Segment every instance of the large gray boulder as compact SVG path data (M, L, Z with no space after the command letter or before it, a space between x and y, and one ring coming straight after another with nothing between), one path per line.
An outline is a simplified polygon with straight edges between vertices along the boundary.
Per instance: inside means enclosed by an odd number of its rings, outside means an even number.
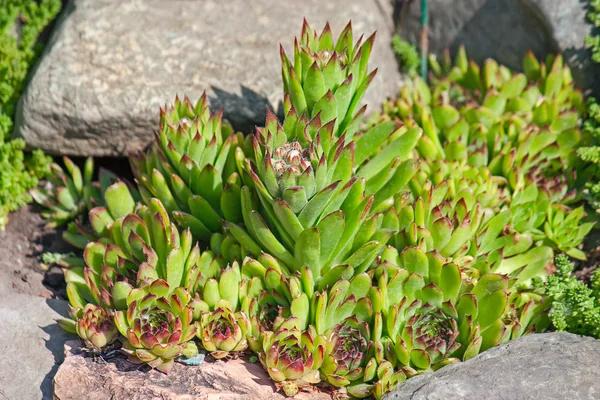
M600 381L597 376L600 369L600 340L566 333L548 333L527 336L489 350L470 360L445 367L434 373L411 378L394 392L387 396L384 400L469 400L474 399L497 400L526 400L530 399L559 400L591 400L600 398Z
M586 18L587 1L572 0L429 0L429 47L431 52L441 55L446 47L454 51L463 43L466 47L469 57L479 62L487 58L494 58L513 69L521 69L522 58L528 50L532 50L537 57L544 57L548 54L561 52L573 70L573 74L579 86L589 92L600 94L600 67L591 60L591 54L584 44L584 38L592 31L593 27ZM419 43L421 9L418 1L410 2L410 6L401 26L401 34L414 43Z
M289 51L295 36L299 35L303 17L319 31L329 20L336 35L351 19L356 35L379 32L372 56L371 68L379 67L379 71L366 97L372 112L381 102L396 93L400 78L390 44L393 27L391 6L387 0L288 0L284 1L248 0L72 0L65 9L48 44L44 55L25 92L17 114L15 136L23 137L29 146L42 148L50 153L85 156L119 156L144 147L151 139L158 123L159 107L174 100L175 95L188 94L194 101L207 89L212 107L225 107L225 115L236 128L246 131L264 123L266 104L277 109L283 97L278 43L283 43Z

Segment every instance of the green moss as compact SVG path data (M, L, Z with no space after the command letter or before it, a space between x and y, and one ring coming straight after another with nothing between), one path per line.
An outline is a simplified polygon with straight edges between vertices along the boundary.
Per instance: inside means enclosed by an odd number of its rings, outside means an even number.
M411 76L417 74L420 66L420 58L417 50L415 46L409 42L404 40L398 35L394 35L392 39L392 49L396 56L399 64L401 72L411 75Z
M546 284L546 295L552 299L553 303L550 313L551 322L558 331L563 331L600 338L600 275L598 271L594 274L591 287L589 287L572 276L573 266L565 255L556 257L555 264L557 269L556 274L548 277Z
M600 213L600 117L600 106L595 98L589 98L587 102L587 108L582 128L584 139L587 145L580 148L577 151L579 158L589 165L583 176L586 181L586 188L583 194L591 208Z
M9 137L12 131L15 109L25 85L29 69L40 53L41 47L37 41L42 31L60 11L61 4L60 0L0 0L0 231L7 222L7 213L18 209L32 200L28 191L37 185L40 178L44 177L49 171L50 158L38 150L27 156L23 151L26 144L21 140L10 141Z
M591 50L592 54L592 60L598 63L600 62L600 35L594 32L585 38L585 43L587 47ZM587 18L593 25L596 31L600 26L600 0L592 0L589 2L588 9Z

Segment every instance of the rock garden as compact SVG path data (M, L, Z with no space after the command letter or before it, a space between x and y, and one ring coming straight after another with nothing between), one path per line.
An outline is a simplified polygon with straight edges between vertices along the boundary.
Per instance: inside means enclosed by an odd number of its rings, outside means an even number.
M600 165L600 2L596 0L288 0L284 1L142 0L0 0L0 344L0 400L198 399L600 399Z

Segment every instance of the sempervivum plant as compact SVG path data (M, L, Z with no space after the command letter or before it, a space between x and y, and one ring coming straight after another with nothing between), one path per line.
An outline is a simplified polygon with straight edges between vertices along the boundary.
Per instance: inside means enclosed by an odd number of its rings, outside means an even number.
M90 228L70 226L67 237L84 250L83 261L66 270L67 290L75 321L60 321L64 328L78 330L86 345L96 351L112 342L137 361L167 373L175 359L195 356L199 345L216 359L234 358L248 349L255 353L272 380L290 397L311 385L327 385L336 389L335 395L380 399L410 377L473 357L489 348L547 327L549 302L535 285L545 278L554 250L583 258L578 247L592 225L582 224L583 210L568 208L578 197L573 152L580 139L577 123L581 94L573 88L569 72L558 57L546 66L527 56L524 74L516 74L490 61L480 70L460 53L455 64L443 67L432 62L431 88L419 78L404 88L399 99L387 105L385 120L361 130L363 109L358 104L375 73L366 70L374 37L355 43L349 25L334 43L329 25L319 35L306 24L289 60L282 50L284 88L283 121L267 110L265 125L246 137L233 132L218 113L210 113L205 95L194 105L186 98L161 112L160 131L150 149L132 161L140 195L121 181L106 186L96 207L90 211ZM203 252L196 241L208 246Z
M482 209L472 190L467 187L455 194L445 180L436 186L427 181L423 186L422 196L413 201L408 192L397 196L393 206L385 214L383 226L396 232L389 242L400 252L411 246L417 246L425 252L434 251L443 257L449 258L462 267L472 268L476 271L501 273L506 274L522 283L530 283L531 278L545 275L544 267L551 261L552 249L547 243L535 246L536 242L544 239L544 233L537 228L545 220L546 208L538 209L532 204L538 192L534 185L516 196L512 207L494 214L490 209Z
M354 144L344 145L343 139L331 139L331 123L320 129L308 147L303 147L296 141L288 142L284 129L276 119L269 119L265 130L259 130L253 138L254 146L254 159L239 160L240 168L246 171L257 194L258 203L252 195L250 187L242 187L242 211L244 227L229 222L225 224L227 231L246 247L250 255L256 257L264 250L278 259L291 272L298 271L305 266L309 266L317 280L328 274L335 281L340 272L348 268L352 271L365 271L392 233L385 230L378 230L379 216L369 216L368 212L373 202L373 196L364 196L366 181L352 176ZM339 265L345 268L333 268Z
M287 396L293 396L298 392L299 388L320 381L319 372L324 357L326 337L317 334L312 327L305 331L300 330L296 319L292 318L282 322L275 330L265 332L262 344L262 350L259 354L259 359L271 377L284 391Z
M544 330L548 320L543 316L548 305L532 297L527 307L512 302L511 296L515 291L507 275L487 273L474 277L454 263L446 260L435 252L425 252L415 247L408 247L395 259L388 255L374 271L378 283L373 304L381 304L383 335L380 340L388 361L404 370L409 376L430 368L435 369L458 360L470 358L482 351L537 329Z
M176 99L174 105L161 109L160 130L154 143L147 153L134 156L131 163L142 196L146 202L151 198L159 198L181 227L190 228L195 238L208 241L212 233L221 232L221 218L231 221L240 221L240 177L235 171L236 167L234 158L235 148L241 145L243 141L242 133L234 133L232 127L222 119L222 112L210 113L205 93L194 106L187 97L182 101Z
M199 328L197 334L204 349L210 352L213 357L217 359L223 358L234 352L239 352L245 350L248 346L246 335L250 327L250 322L245 313L241 312L234 313L228 305L221 305L211 312L204 312L198 324Z
M104 169L99 170L99 182L93 182L94 163L92 158L88 158L85 163L83 174L80 168L68 158L64 156L63 161L68 174L56 163L50 165L51 173L48 178L49 182L47 187L32 190L31 194L35 201L44 208L41 215L50 221L46 226L50 228L56 228L77 219L80 215L85 214L94 207L104 205L104 194L109 186L119 179L113 173Z
M88 224L82 222L77 220L73 222L69 223L67 230L63 233L63 239L73 246L82 249L90 242L105 239L115 241L115 234L117 236L124 218L129 214L134 212L140 199L139 192L128 183L120 179L114 182L110 173L105 173L101 170L100 175L99 188L92 187L92 191L97 193L89 203Z
M241 271L237 261L225 268L224 261L220 258L202 260L199 264L199 272L198 289L195 294L193 302L195 311L201 314L195 318L199 319L197 335L203 347L215 358L219 359L244 350L248 347L247 335L250 328L250 321L246 313L240 309L243 298L240 293L243 289L241 287ZM209 252L204 252L203 257L208 254L213 255Z
M82 308L87 301L107 308L123 310L126 306L126 298L133 287L139 285L146 279L163 279L173 287L183 286L192 293L200 286L200 268L213 259L211 253L201 254L198 245L194 245L190 230L179 232L169 218L166 210L158 199L151 199L147 206L140 206L135 213L130 213L110 223L110 234L101 241L88 243L83 254L85 266L71 268L66 271L67 293L72 305Z
M366 108L359 108L361 99L375 75L376 70L368 72L368 62L375 38L375 33L364 42L361 37L354 43L351 22L346 26L335 42L328 23L320 34L313 30L305 19L299 41L295 40L292 60L289 59L281 46L282 73L285 95L289 97L293 106L293 114L298 118L310 120L319 115L323 124L334 121L333 137L340 137L345 133L349 141L352 137Z
M429 162L420 163L420 168L410 182L410 189L414 196L425 196L430 184L437 186L443 184L448 186L448 198L454 198L465 189L472 191L474 200L478 202L485 214L494 214L499 212L502 206L506 204L509 199L510 194L506 188L506 178L499 176L494 176L487 167L473 167L467 164L465 160L458 161L437 160Z
M370 329L369 324L365 321L359 321L357 317L353 316L348 318L330 330L326 336L328 339L325 351L325 356L321 370L329 383L337 387L342 387L350 385L354 381L366 378L367 381L371 380L375 374L377 365L373 356L369 357L373 350L373 344L370 338ZM355 386L350 386L349 394Z
M277 331L281 325L293 322L293 326L300 332L307 331L326 338L324 359L319 376L313 376L336 387L342 387L354 397L381 396L407 378L402 370L394 371L393 366L384 360L382 350L377 357L371 338L371 330L377 331L381 321L374 320L374 307L370 296L373 290L371 277L365 273L360 273L348 280L343 276L332 281L326 278L314 279L310 267L305 267L298 273L286 275L275 260L264 259L260 262L247 257L242 268L244 280L242 293L247 300L242 302L242 308L247 309L251 320L251 328L248 338L250 347L259 353L270 332ZM285 383L293 388L307 383L302 379L288 376ZM348 270L347 276L352 276L352 269L347 266L339 266L335 269ZM374 296L372 300L381 305L381 300Z
M528 210L538 210L540 218L531 218L536 224L528 230L516 230L521 234L542 233L540 238L557 250L566 251L580 259L584 254L576 248L582 243L579 233L580 218L574 221L568 238L555 234L551 238L544 231L544 221L551 218L549 207L557 208L551 204L560 204L563 210L578 197L576 190L581 185L575 172L581 164L574 154L581 141L579 121L583 108L582 93L574 88L570 71L560 56L549 59L547 64L538 62L531 53L526 56L524 62L525 73L514 73L490 60L481 68L467 59L462 48L454 62L447 57L441 67L434 59L430 87L421 78L415 78L411 86L403 89L398 99L384 106L384 119L401 120L409 126L417 125L423 128L423 134L415 147L418 154L425 160L411 185L416 191L429 178L438 185L441 178L456 180L452 175L465 176L461 181L463 187L469 187L476 193L486 192L478 196L484 208L497 212L515 206L519 209L512 214L529 212L518 205L516 197L534 186L538 189L538 199L528 201ZM481 182L471 176L473 167L492 177ZM486 196L498 193L495 197ZM580 231L587 231L587 226Z
M61 327L68 331L78 335L87 349L95 352L99 352L105 347L116 341L118 337L118 331L113 321L113 317L102 308L92 304L87 304L81 309L71 307L70 313L71 319L63 319L57 320Z
M123 348L133 362L146 363L157 370L167 373L173 367L174 359L182 355L189 357L197 354L197 348L191 340L196 333L196 326L193 322L193 309L189 303L191 298L188 292L181 287L171 288L167 282L161 279L144 281L140 288L133 289L127 298L127 311L116 311L115 316L115 322L120 333L127 339Z

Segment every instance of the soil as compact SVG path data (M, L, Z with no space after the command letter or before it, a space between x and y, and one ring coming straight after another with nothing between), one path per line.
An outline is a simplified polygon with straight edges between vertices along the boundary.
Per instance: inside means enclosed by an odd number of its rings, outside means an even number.
M10 281L14 292L49 298L65 298L65 286L64 277L61 269L55 266L50 268L46 271L42 266L41 256L45 252L67 253L75 250L62 240L62 231L44 229L45 222L39 213L38 207L34 205L29 205L18 211L10 214L8 226L4 232L0 232L0 279Z

